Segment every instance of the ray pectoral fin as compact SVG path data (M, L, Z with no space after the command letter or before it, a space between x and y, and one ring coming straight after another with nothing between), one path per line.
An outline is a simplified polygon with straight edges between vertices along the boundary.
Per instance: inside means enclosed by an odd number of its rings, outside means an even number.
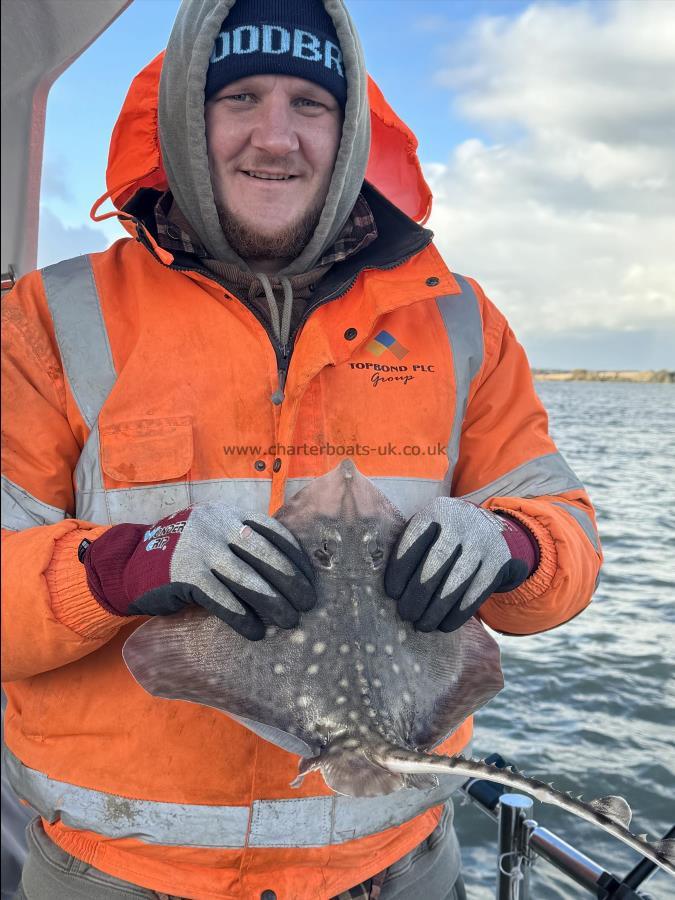
M411 741L414 746L429 749L441 743L467 718L493 698L503 687L504 682L500 664L499 646L476 619L472 619L452 635L432 634L416 634L409 639L410 644L418 648L423 662L425 676L429 681L429 692L433 699L424 716L417 715L413 721Z
M222 635L220 643L210 657L227 661L239 643L245 643L244 639L208 614L206 610L193 607L170 617L154 618L142 625L126 641L123 648L123 658L132 675L144 689L155 696L176 699L186 699L213 705L222 695L222 684L211 684L212 674L205 662L212 634Z
M258 724L263 723L264 736L281 746L285 746L289 720L288 711L280 700L273 680L267 677L265 662L259 667L246 665L252 656L264 655L266 642L255 645L205 611L192 607L172 617L154 618L145 623L128 638L123 648L123 659L135 679L149 694L167 699L188 701L217 709L239 720L246 719L245 725L255 731ZM300 753L314 749L309 735L292 735L287 746L288 752Z

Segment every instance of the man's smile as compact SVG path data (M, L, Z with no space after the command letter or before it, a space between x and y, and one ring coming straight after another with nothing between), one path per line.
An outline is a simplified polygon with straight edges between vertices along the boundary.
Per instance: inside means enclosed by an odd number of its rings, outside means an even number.
M297 177L296 175L283 174L246 170L241 170L241 173L251 178L270 181L289 181Z

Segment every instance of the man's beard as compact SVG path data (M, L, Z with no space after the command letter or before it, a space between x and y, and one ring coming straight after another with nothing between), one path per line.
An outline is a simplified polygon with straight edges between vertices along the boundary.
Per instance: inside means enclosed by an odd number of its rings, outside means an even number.
M318 203L309 209L301 219L287 227L273 234L266 234L255 229L235 216L223 205L218 203L217 208L222 229L229 246L243 259L283 259L292 260L298 257L311 238L318 224L324 203Z

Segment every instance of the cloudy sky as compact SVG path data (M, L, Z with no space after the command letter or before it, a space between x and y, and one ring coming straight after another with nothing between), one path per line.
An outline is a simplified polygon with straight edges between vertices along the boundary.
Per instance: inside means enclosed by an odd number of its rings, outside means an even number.
M443 256L453 270L476 277L510 320L534 366L556 368L675 368L675 0L597 0L531 3L512 0L351 0L349 5L361 33L369 69L394 107L418 135L422 162L436 198L430 223ZM164 46L178 6L177 0L135 0L100 39L65 72L52 88L48 105L38 264L105 247L124 232L114 223L91 224L87 215L94 199L105 191L104 174L110 133L132 76Z

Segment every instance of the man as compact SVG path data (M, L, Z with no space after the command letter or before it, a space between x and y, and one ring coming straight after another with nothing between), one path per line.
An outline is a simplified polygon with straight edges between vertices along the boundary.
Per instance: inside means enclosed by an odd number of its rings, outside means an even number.
M42 815L31 826L21 897L107 897L286 898L464 896L448 786L361 801L335 797L315 773L291 790L298 759L215 710L151 698L136 685L122 663L121 647L142 615L169 615L192 602L204 607L251 640L265 640L265 622L292 630L316 601L308 563L295 539L271 515L289 494L334 465L327 447L373 447L359 466L411 518L387 567L385 583L399 614L422 631L453 631L475 613L505 634L535 633L565 623L589 603L601 559L592 509L583 488L555 449L522 352L503 318L475 283L449 272L423 229L364 181L370 145L367 75L355 29L341 0L184 0L162 65L158 125L168 189L161 192L151 77L145 73L113 136L109 174L133 240L25 277L5 301L5 335L7 555L5 611L8 769L13 786ZM372 153L398 171L407 163L380 134ZM471 736L468 720L440 748L459 753Z

